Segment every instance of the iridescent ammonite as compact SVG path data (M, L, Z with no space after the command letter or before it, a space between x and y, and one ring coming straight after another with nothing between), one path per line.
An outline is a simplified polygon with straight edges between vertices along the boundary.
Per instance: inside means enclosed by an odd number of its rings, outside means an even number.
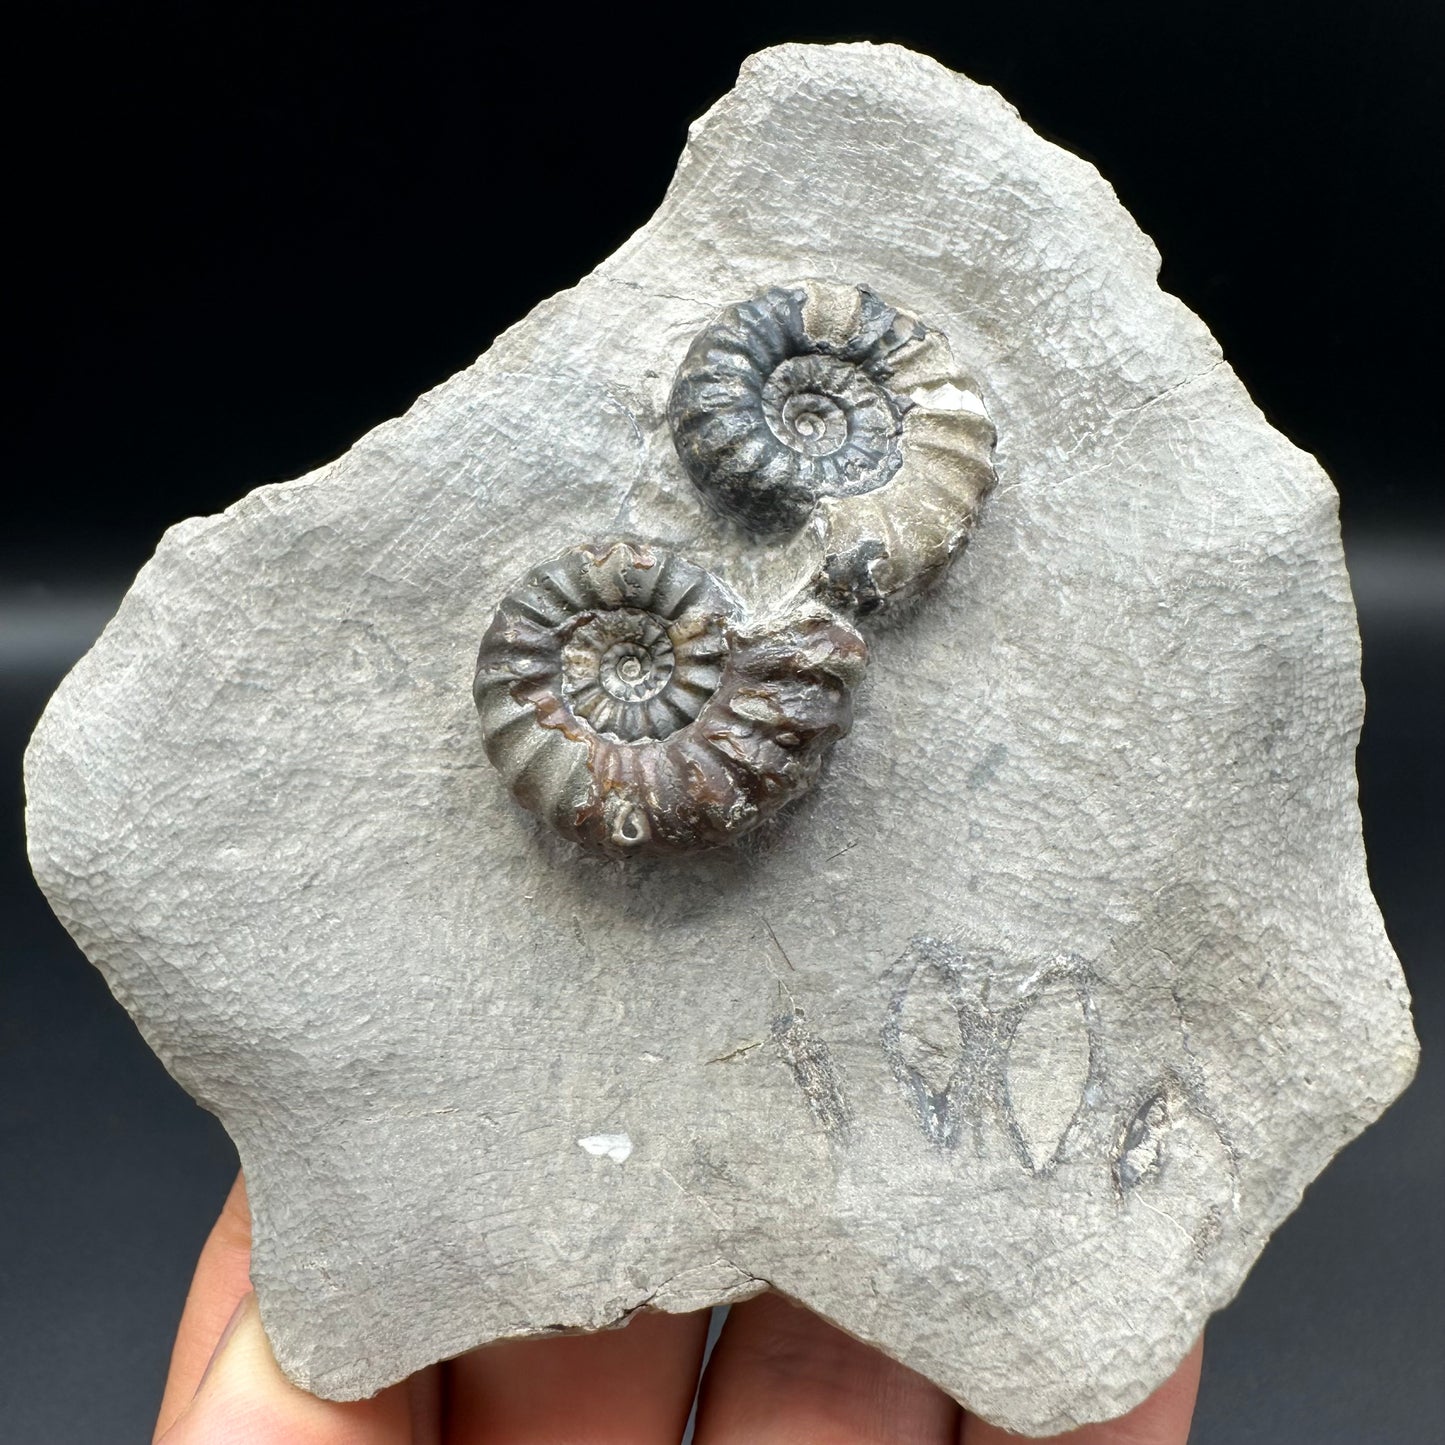
M824 555L814 586L829 602L868 612L894 596L916 592L941 572L972 530L982 500L994 484L994 428L981 401L979 384L956 363L944 334L891 305L866 286L811 280L776 287L727 308L693 340L674 381L668 412L675 445L688 474L712 506L761 538L815 525Z
M536 568L502 599L482 640L473 687L488 755L520 802L565 836L596 852L617 856L682 853L708 848L740 836L811 786L832 743L850 728L852 691L863 674L867 649L854 628L815 602L759 625L748 625L737 598L710 573L660 548L625 540L575 547Z

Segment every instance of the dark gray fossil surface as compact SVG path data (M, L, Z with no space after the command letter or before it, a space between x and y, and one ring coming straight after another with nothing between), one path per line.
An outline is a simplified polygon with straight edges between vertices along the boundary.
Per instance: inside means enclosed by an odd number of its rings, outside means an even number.
M1352 764L1361 715L1356 626L1329 479L1261 418L1200 320L1156 286L1158 255L1092 167L1034 135L998 95L896 47L771 49L698 124L658 215L595 272L511 329L480 360L318 471L172 529L101 639L55 695L28 753L30 857L52 904L175 1075L224 1121L239 1146L255 1214L254 1279L278 1360L306 1388L349 1399L491 1338L622 1324L638 1308L693 1309L774 1286L910 1364L989 1419L1036 1434L1125 1411L1167 1375L1323 1166L1405 1087L1416 1059L1405 990L1366 880ZM489 761L471 692L478 640L517 579L589 538L637 537L706 571L751 619L766 620L830 570L826 529L806 524L762 538L704 504L677 451L667 409L682 358L725 309L801 277L870 292L935 331L976 379L997 481L966 547L920 598L858 619L872 658L816 787L729 846L681 859L589 855L516 804ZM657 678L678 662L638 620L632 630L582 635L563 679L580 708L634 730L662 726L638 696L593 697L584 650L643 649ZM833 496L841 509L887 488Z
M707 572L659 548L615 540L576 546L536 568L502 599L482 641L473 686L489 756L518 800L563 835L596 852L620 858L684 854L734 841L813 786L829 747L850 728L852 692L863 676L867 650L863 638L842 618L805 598L764 623L748 624L736 599Z
M814 280L771 286L759 296L728 306L699 333L681 362L669 402L669 422L683 464L709 505L763 539L809 527L823 556L812 588L834 605L864 612L917 594L936 580L975 526L980 504L996 482L991 456L995 435L976 381L956 360L944 334L887 302L867 286Z

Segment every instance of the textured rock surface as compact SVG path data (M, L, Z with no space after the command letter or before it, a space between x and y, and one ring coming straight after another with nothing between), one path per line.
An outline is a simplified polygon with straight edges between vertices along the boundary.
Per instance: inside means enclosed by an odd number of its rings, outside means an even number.
M615 1323L637 1308L691 1309L774 1285L921 1370L985 1416L1034 1433L1123 1411L1167 1374L1322 1165L1403 1087L1415 1059L1406 995L1366 882L1352 769L1361 708L1354 620L1328 479L1259 416L1198 319L1156 287L1157 255L1091 167L1035 137L997 95L898 49L850 46L767 51L700 123L658 217L581 285L544 303L476 363L322 470L171 530L97 646L58 691L28 755L31 856L54 907L180 1080L223 1119L239 1144L256 1217L254 1276L279 1359L299 1383L348 1398L494 1336ZM675 367L698 329L726 303L798 274L864 281L939 325L978 371L999 436L999 484L967 553L919 608L878 625L854 723L814 793L732 849L681 861L589 858L517 807L486 760L469 688L478 637L501 593L533 564L589 535L630 530L684 551L759 608L816 567L805 541L762 549L702 509L673 452L664 411Z

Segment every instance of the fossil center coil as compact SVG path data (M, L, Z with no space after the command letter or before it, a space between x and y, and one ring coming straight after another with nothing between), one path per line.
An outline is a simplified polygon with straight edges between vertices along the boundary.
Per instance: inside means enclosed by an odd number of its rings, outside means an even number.
M663 737L692 721L717 685L719 660L727 653L721 613L690 621L670 618L658 612L624 607L579 615L560 654L561 692L574 714L599 732L626 741Z

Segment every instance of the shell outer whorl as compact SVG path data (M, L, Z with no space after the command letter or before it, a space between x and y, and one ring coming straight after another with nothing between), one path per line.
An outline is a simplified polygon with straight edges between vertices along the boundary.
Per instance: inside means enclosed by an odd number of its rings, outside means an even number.
M674 381L667 415L683 467L711 505L758 537L783 534L813 524L824 553L812 586L831 605L865 612L920 589L940 574L974 526L980 503L994 484L992 453L995 437L975 381L956 364L945 336L864 287L812 280L777 286L726 308L693 340Z
M751 627L738 602L716 578L680 557L643 543L613 541L570 549L534 570L502 599L482 640L473 687L487 752L519 802L587 849L614 856L690 853L740 836L813 784L828 748L851 726L851 697L866 664L866 645L848 624L818 603Z

